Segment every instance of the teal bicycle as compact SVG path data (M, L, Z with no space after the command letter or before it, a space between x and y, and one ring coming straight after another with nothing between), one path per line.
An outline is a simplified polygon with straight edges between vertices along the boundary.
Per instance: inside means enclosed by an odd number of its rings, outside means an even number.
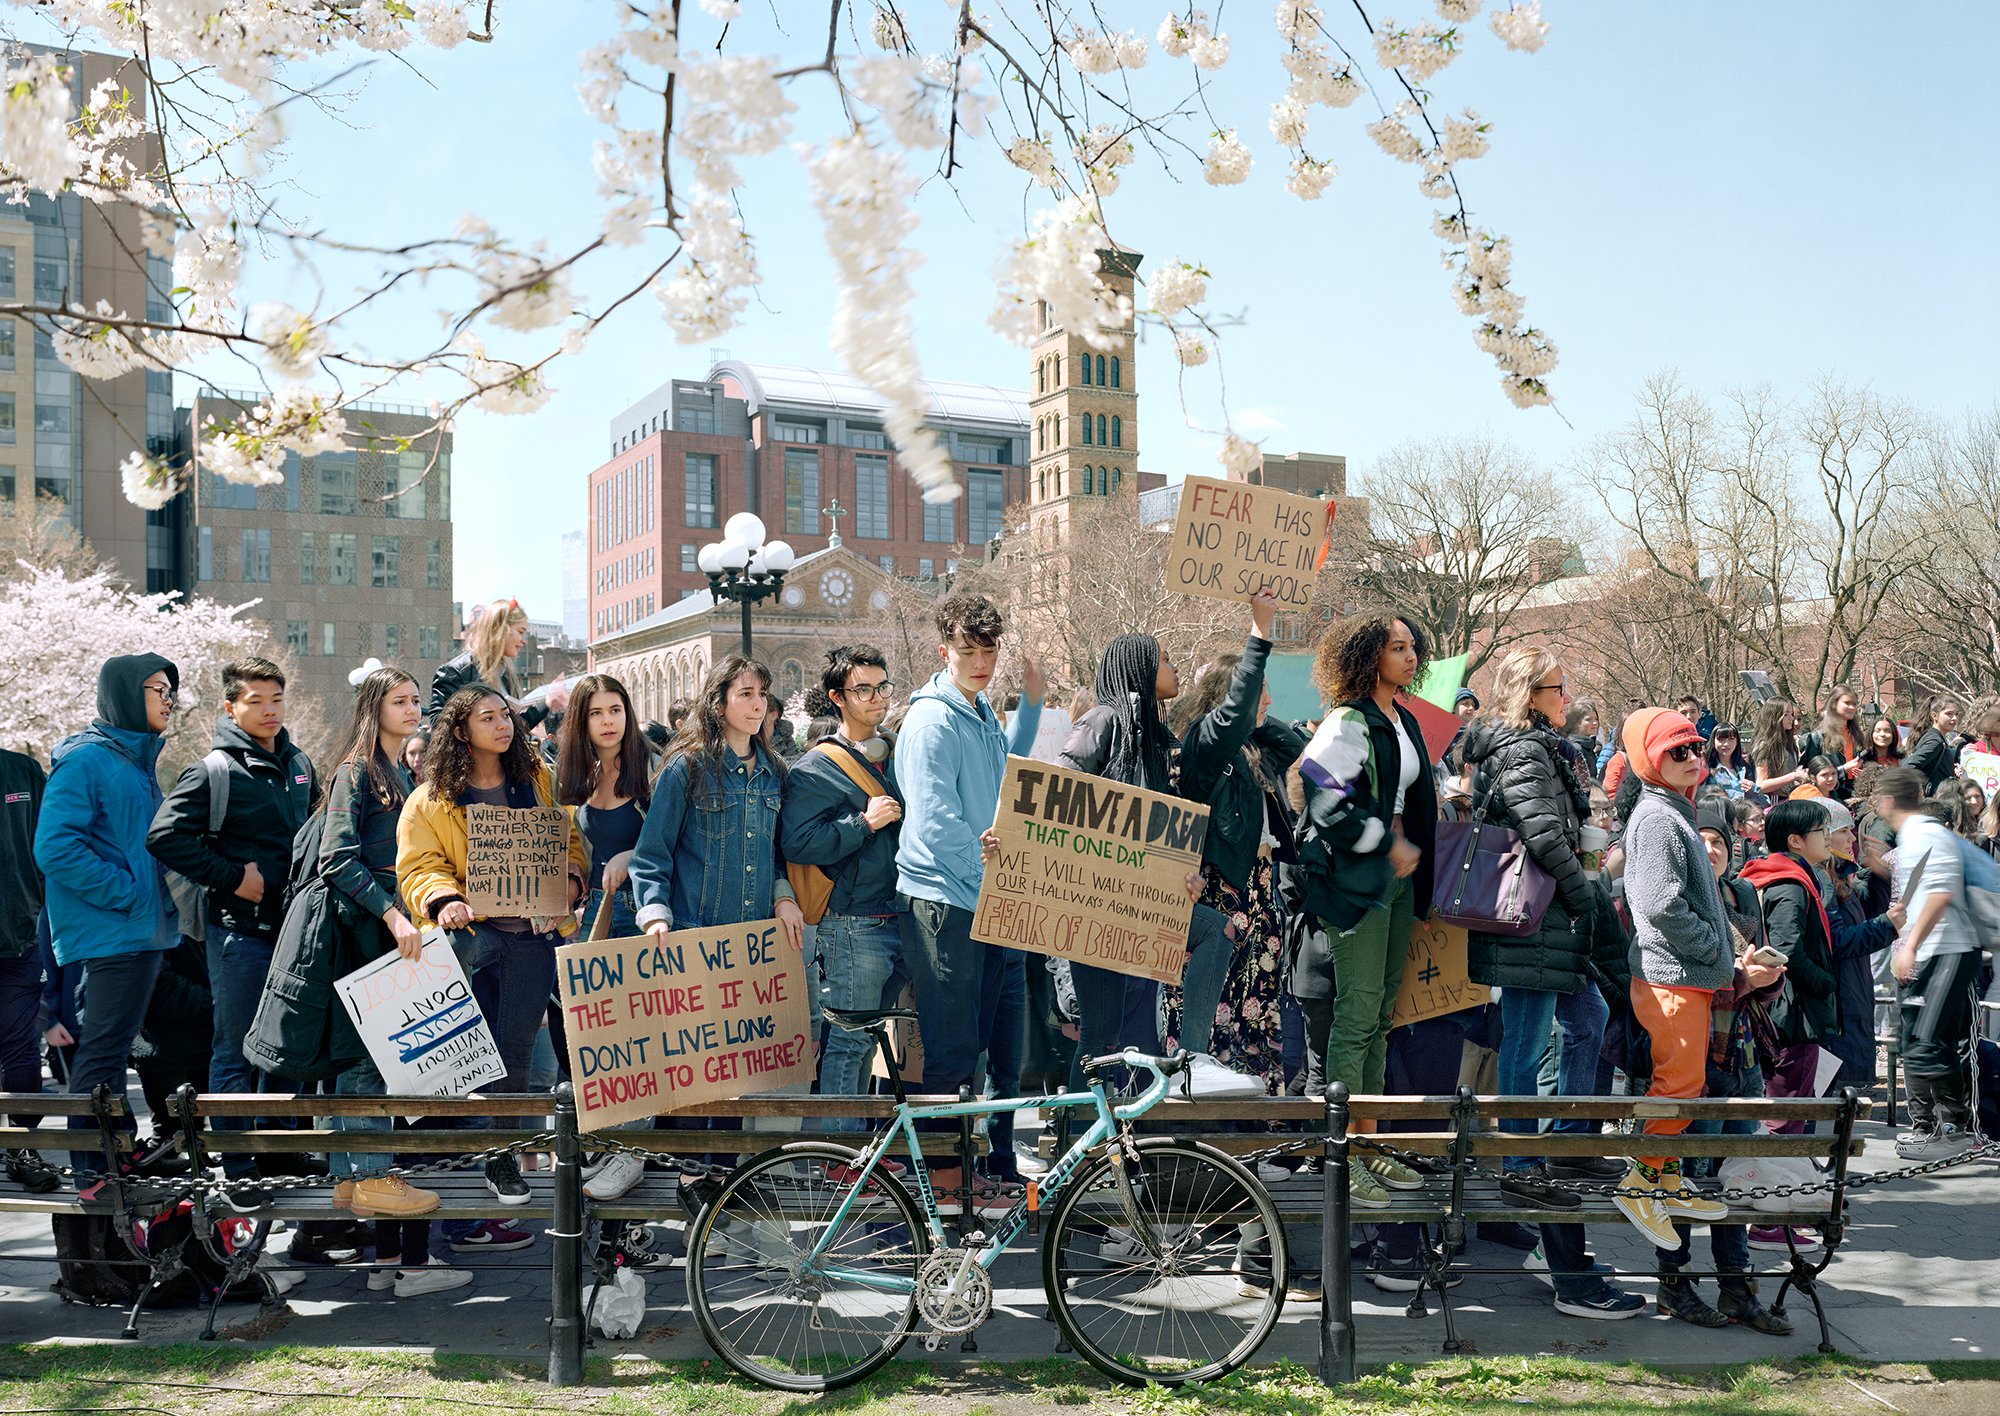
M871 1032L882 1048L897 1106L889 1125L860 1148L801 1141L763 1152L735 1169L703 1208L688 1237L690 1301L706 1340L732 1369L767 1387L807 1393L859 1382L889 1362L913 1335L934 1351L948 1338L972 1333L994 1310L993 1267L1038 1215L1042 1222L1041 1269L1050 1315L1072 1349L1115 1380L1172 1387L1217 1378L1250 1360L1275 1326L1284 1302L1286 1260L1283 1224L1267 1190L1248 1167L1213 1147L1178 1137L1135 1137L1130 1124L1162 1101L1186 1057L1155 1058L1130 1050L1086 1062L1089 1090L1050 1096L911 1106L887 1037L890 1020L915 1017L908 1010L825 1011L832 1025ZM947 1229L922 1159L918 1123L978 1117L1026 1107L1092 1109L1092 1122L1005 1213L977 1219L969 1207L955 1242ZM1152 1079L1129 1101L1113 1099L1118 1075ZM908 1157L907 1177L895 1178L883 1164L900 1142Z

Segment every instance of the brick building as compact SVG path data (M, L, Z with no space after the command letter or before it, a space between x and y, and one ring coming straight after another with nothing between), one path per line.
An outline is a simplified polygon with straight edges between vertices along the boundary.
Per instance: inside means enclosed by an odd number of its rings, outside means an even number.
M888 443L880 396L846 374L724 359L702 381L670 380L612 420L609 459L589 474L587 543L590 639L595 643L708 588L695 563L701 545L720 539L722 525L737 511L752 510L801 557L826 548L836 530L846 550L892 576L927 580L948 576L961 559L978 559L1001 530L1004 507L1028 499L1029 421L1027 400L1014 389L931 380L930 424L946 441L963 495L954 501L927 504Z

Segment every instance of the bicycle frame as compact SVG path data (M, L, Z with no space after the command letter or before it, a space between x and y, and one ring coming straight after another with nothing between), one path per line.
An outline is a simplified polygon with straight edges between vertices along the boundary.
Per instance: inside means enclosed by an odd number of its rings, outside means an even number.
M924 1120L987 1116L1030 1106L1068 1108L1094 1107L1097 1114L1088 1128L1036 1183L1038 1206L1060 1192L1094 1148L1116 1135L1121 1125L1147 1113L1166 1096L1170 1080L1152 1059L1129 1048L1124 1055L1125 1065L1149 1069L1155 1077L1145 1092L1127 1104L1111 1104L1102 1082L1092 1080L1089 1090L1038 1097L914 1106L900 1102L891 1123L862 1154L858 1174L803 1267L805 1271L837 1276L844 1281L895 1295L915 1291L911 1281L871 1272L819 1268L826 1244L838 1231L855 1199L900 1136L906 1142L919 1195L935 1248L944 1249L946 1236L930 1183L915 1123ZM991 1237L972 1260L988 1271L1027 1227L1027 1203L1024 1198L995 1223Z

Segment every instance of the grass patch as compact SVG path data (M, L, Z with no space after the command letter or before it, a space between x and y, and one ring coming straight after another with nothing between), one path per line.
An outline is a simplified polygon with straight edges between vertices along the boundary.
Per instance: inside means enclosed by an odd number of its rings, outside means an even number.
M1868 1365L1843 1356L1669 1370L1564 1357L1463 1359L1375 1367L1338 1392L1322 1387L1310 1369L1290 1362L1261 1366L1197 1388L1135 1390L1110 1383L1079 1362L1063 1359L939 1366L902 1361L855 1388L825 1396L776 1394L738 1381L717 1361L593 1360L581 1388L548 1388L542 1360L472 1355L230 1345L0 1347L0 1410L149 1411L202 1416L401 1416L415 1411L477 1416L509 1411L664 1416L998 1416L1086 1409L1127 1416L1512 1416L1525 1408L1571 1416L1859 1416L1879 1416L1884 1402L1932 1416L2000 1410L2000 1362Z

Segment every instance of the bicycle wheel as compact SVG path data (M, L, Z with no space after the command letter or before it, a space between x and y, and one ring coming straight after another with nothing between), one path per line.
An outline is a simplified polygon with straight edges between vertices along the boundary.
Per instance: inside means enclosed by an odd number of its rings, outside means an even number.
M1252 1173L1228 1155L1198 1143L1168 1137L1138 1140L1139 1161L1121 1185L1109 1157L1090 1162L1058 1196L1043 1247L1043 1281L1054 1319L1072 1347L1102 1372L1125 1383L1173 1386L1218 1378L1251 1359L1276 1323L1284 1300L1285 1251L1283 1226L1269 1194ZM1244 1282L1261 1271L1267 1280L1260 1286ZM1240 1253L1245 1278L1237 1275Z
M782 1390L817 1393L855 1383L889 1362L909 1335L915 1312L917 1270L929 1250L929 1234L916 1201L893 1179L876 1175L839 1215L851 1186L827 1178L828 1167L855 1165L857 1152L833 1144L800 1142L770 1150L738 1166L694 1223L688 1240L688 1295L703 1334L716 1353L736 1371L758 1383Z

